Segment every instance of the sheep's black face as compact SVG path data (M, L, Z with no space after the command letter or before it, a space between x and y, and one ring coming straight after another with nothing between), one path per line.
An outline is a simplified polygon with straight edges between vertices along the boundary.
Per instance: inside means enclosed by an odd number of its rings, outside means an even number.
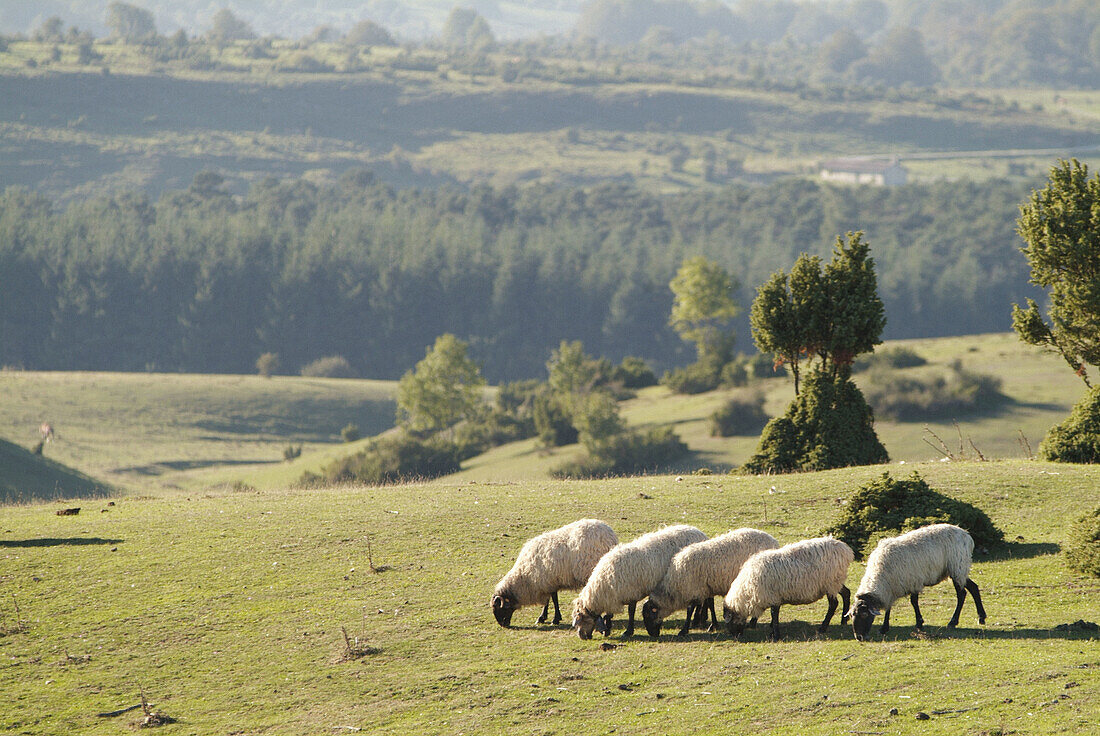
M866 640L870 633L875 617L881 614L875 600L871 598L857 597L851 613L851 617L855 638L860 641Z
M652 638L659 638L662 621L659 617L658 607L654 602L647 600L642 609L643 622L648 633Z
M599 620L591 612L584 610L575 612L572 622L572 626L576 631L580 639L585 640L590 640Z
M730 636L738 637L742 634L746 627L747 622L745 618L741 616L735 611L727 606L724 606L724 619L727 625Z
M491 604L494 617L500 626L505 627L509 627L512 616L517 607L514 599L507 595L497 595L492 598Z

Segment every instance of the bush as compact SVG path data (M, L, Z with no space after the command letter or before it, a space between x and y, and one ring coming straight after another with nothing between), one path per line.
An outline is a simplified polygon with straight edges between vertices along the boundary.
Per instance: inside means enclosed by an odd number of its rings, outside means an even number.
M341 430L341 436L344 442L353 442L359 440L361 436L360 428L356 424L350 423Z
M1071 568L1083 574L1095 577L1100 577L1100 506L1093 511L1077 519L1071 527L1065 547L1066 561Z
M936 523L948 523L957 525L969 532L978 546L988 548L1003 543L1003 534L982 510L968 503L954 499L931 489L915 471L907 480L895 480L887 473L859 488L848 501L838 521L823 532L844 541L855 551L857 559L862 559L873 550L879 539Z
M728 437L738 435L757 435L768 422L768 417L764 410L764 397L762 393L756 392L750 396L730 399L710 417L711 436Z
M702 361L666 372L660 381L674 392L682 394L696 394L713 390L718 387L723 366L710 361Z
M300 444L296 446L291 444L284 448L283 453L283 457L285 461L290 461L300 457L302 450L302 445Z
M629 356L624 358L620 365L614 368L611 374L611 380L621 384L624 388L633 389L642 388L655 385L658 383L655 373L643 359L637 357Z
M775 473L818 470L888 462L888 454L875 433L873 425L873 412L854 383L848 378L835 378L816 371L809 374L803 384L801 392L789 405L784 415L771 419L764 428L758 450L741 468L750 473Z
M927 360L912 349L907 347L900 346L885 349L861 356L854 361L852 368L853 372L861 372L877 368L898 369L923 366L927 364Z
M968 372L956 362L948 376L938 376L926 379L888 374L877 369L869 382L867 399L878 416L901 421L912 421L947 418L993 410L1008 400L1001 390L1002 380L990 375Z
M322 470L323 478L330 483L355 482L377 485L430 479L457 472L461 466L456 444L438 438L420 439L404 434L394 434L374 439L365 450L352 456L339 459ZM302 482L309 485L315 478L307 473Z
M542 393L535 398L533 408L533 419L538 436L543 445L550 447L570 445L578 441L579 434L572 422L572 418L560 401L550 393Z
M1070 416L1061 423L1052 427L1040 445L1038 453L1041 459L1058 462L1081 463L1093 464L1100 463L1100 385L1090 389L1081 401L1076 404Z
M259 375L270 378L279 370L279 358L277 353L267 352L260 355L255 364L256 369Z
M348 360L342 356L334 355L320 358L307 364L300 369L300 376L309 377L354 378L356 375Z
M624 432L606 439L588 450L587 455L579 460L566 463L552 470L551 475L557 478L586 478L633 475L656 471L667 467L687 454L688 448L670 428L665 427L639 431Z

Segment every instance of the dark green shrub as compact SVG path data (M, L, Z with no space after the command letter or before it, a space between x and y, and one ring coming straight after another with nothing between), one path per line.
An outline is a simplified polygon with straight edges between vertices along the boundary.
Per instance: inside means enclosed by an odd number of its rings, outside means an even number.
M356 375L348 360L342 356L334 355L320 358L307 364L300 369L300 376L309 377L354 378Z
M361 436L360 428L354 424L350 423L341 430L341 436L344 442L353 442L359 440Z
M801 392L789 405L784 415L772 419L764 428L758 450L741 468L750 473L768 473L818 470L888 462L888 454L874 432L873 413L854 383L848 378L830 376L815 370L805 379Z
M611 380L620 384L624 387L630 389L642 388L655 385L658 383L655 373L645 361L639 357L629 356L624 358L621 364L613 369L611 375Z
M290 461L300 457L302 450L302 445L300 444L296 446L291 444L284 448L283 453L283 457L285 461Z
M910 348L901 346L884 349L858 357L854 362L852 368L853 372L860 372L878 368L900 369L927 365L927 360Z
M551 475L557 478L586 478L631 475L653 472L667 467L687 454L688 448L671 429L664 427L638 431L624 432L606 439L588 451L585 457L562 465L552 470Z
M569 445L578 442L579 433L572 423L572 418L560 401L554 396L548 393L542 393L535 398L533 406L533 418L537 434L542 444L549 447Z
M1065 547L1066 561L1071 568L1083 574L1095 577L1100 577L1100 506L1093 511L1077 519L1071 527Z
M877 416L902 421L913 421L949 418L995 410L1008 399L1001 391L1001 379L989 375L970 372L955 364L947 376L936 376L923 379L876 370L868 384L867 399Z
M855 551L858 560L867 556L882 537L891 536L935 523L948 523L957 525L970 533L978 547L993 547L1003 542L1003 534L982 510L968 503L954 499L931 489L915 471L907 480L896 480L888 473L860 487L847 502L839 519L823 532L844 541Z
M764 410L764 395L759 392L747 397L731 398L710 417L711 436L728 437L738 435L753 435L758 434L768 421L768 417Z
M1100 462L1100 385L1090 389L1065 420L1051 428L1040 445L1038 453L1041 459L1058 462L1081 463L1095 464Z
M745 361L739 360L735 360L726 364L721 370L719 376L719 385L725 387L736 387L745 386L750 381L750 373Z
M668 386L673 392L683 394L697 394L712 390L718 387L723 365L713 361L700 361L665 373L661 380L662 384Z
M325 480L331 483L354 482L376 485L431 479L459 471L460 465L458 449L454 443L438 438L421 439L405 434L394 434L374 439L366 449L352 456L339 459L323 469L322 473ZM311 480L303 477L304 482Z

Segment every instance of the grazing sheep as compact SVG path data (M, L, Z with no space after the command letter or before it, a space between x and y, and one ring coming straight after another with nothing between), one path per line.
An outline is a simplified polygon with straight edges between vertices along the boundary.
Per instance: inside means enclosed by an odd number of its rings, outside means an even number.
M767 609L771 608L771 627L769 637L773 642L779 639L778 616L780 606L786 604L810 604L825 596L830 606L818 632L825 632L837 606L837 593L842 597L845 612L849 607L850 593L845 584L848 568L855 555L848 545L831 537L800 541L780 548L758 552L745 562L725 597L724 615L731 635L737 636L742 633L748 620L756 618Z
M643 621L650 636L655 638L659 636L662 621L676 611L687 607L685 622L678 635L686 636L692 623L693 614L701 609L703 613L702 624L706 619L706 611L709 606L713 630L718 625L713 599L714 595L725 595L746 560L756 552L780 547L779 543L769 533L749 528L743 528L728 532L715 538L693 544L679 551L673 558L662 580L651 593L642 610Z
M509 627L513 612L522 606L545 604L537 623L545 623L548 615L549 603L553 601L555 609L554 625L562 621L557 594L559 590L577 590L584 586L597 562L618 543L618 538L610 526L601 520L583 519L557 529L546 532L527 541L523 546L512 568L498 583L491 600L491 607L495 618L502 627Z
M707 539L706 535L695 527L684 525L675 525L646 534L626 544L620 544L610 551L598 562L587 583L574 601L572 625L582 639L590 639L594 628L610 636L611 618L625 603L628 607L629 622L623 636L633 636L636 604L650 593L662 579L674 555L686 546Z
M948 628L956 627L968 590L972 594L981 624L985 623L986 616L978 586L968 577L974 543L969 533L957 526L949 524L934 524L891 538L881 540L869 557L866 570L855 596L855 604L851 617L856 638L862 641L868 636L875 617L884 612L881 634L889 631L889 619L892 606L897 599L908 594L915 613L917 629L921 629L924 622L918 604L918 597L921 590L950 578L956 590L957 604Z

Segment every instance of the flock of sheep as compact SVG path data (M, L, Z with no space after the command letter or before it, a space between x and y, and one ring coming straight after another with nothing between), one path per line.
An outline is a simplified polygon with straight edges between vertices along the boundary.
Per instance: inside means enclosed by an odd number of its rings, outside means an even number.
M623 636L633 635L636 607L646 597L641 613L648 634L659 637L662 621L681 609L687 612L679 635L686 635L692 625L704 625L709 611L712 631L718 628L713 596L724 595L724 619L731 635L738 636L769 608L771 615L770 640L779 639L778 613L782 605L806 605L827 597L828 611L818 630L825 632L842 598L842 620L851 620L856 638L862 641L869 635L874 619L883 614L882 633L888 632L892 603L908 594L919 629L924 625L917 600L921 589L951 578L957 594L957 605L948 627L956 627L968 590L974 599L980 624L986 617L978 586L968 577L974 544L970 535L958 526L937 523L879 542L869 559L853 605L845 582L854 554L848 545L829 536L782 545L768 533L750 528L737 529L711 539L698 529L687 525L668 526L621 545L614 531L603 520L583 519L529 539L523 546L512 569L498 582L490 603L498 624L509 627L513 613L521 607L544 604L538 623L545 623L553 601L555 625L562 621L557 594L559 590L581 590L573 604L572 626L582 639L590 639L595 630L610 636L612 615L627 605L629 619Z

